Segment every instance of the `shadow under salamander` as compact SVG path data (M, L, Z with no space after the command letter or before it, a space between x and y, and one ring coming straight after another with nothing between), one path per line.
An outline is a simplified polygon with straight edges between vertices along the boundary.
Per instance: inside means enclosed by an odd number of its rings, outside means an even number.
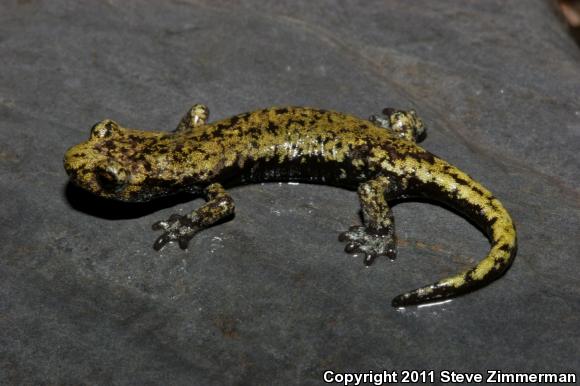
M110 220L138 218L158 211L164 209L188 202L201 197L200 196L185 192L165 197L157 198L151 201L136 203L125 202L102 198L76 186L68 181L64 189L64 194L71 207L76 210L92 216ZM413 197L409 198L388 200L391 207L408 202L418 202L443 208L466 220L488 238L484 228L470 218L464 215L454 208L448 206L431 199ZM363 222L362 211L358 211L362 224ZM229 217L218 223L226 222Z
M167 197L160 198L147 202L136 203L124 202L102 198L84 190L68 182L64 188L64 195L67 201L73 209L87 214L96 217L113 220L120 219L130 219L137 218L180 204L191 201L200 197L189 193L182 193Z

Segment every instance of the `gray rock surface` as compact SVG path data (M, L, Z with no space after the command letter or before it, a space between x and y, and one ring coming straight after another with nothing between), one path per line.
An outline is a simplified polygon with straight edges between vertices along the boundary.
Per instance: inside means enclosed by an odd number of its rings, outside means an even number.
M346 371L425 369L465 371L580 371L580 245L579 241L580 53L547 2L367 1L363 2L309 1L110 1L94 2L21 0L0 2L0 368L0 384L149 384L180 385L321 384L323 370ZM396 310L389 306L391 297L472 265L489 250L485 238L465 220L442 208L422 203L403 203L394 208L400 240L399 260L379 261L371 269L344 253L336 239L338 232L357 222L358 203L354 192L322 186L274 184L239 187L231 192L238 206L236 219L199 234L185 253L174 245L157 254L150 247L156 236L149 225L173 212L191 210L203 201L172 200L140 206L102 202L68 186L61 158L68 147L86 139L93 122L109 117L131 127L172 129L189 106L197 101L209 104L214 119L270 105L309 105L367 116L387 106L415 107L431 129L423 146L463 169L492 190L512 213L519 231L519 254L506 276L484 289L442 305Z

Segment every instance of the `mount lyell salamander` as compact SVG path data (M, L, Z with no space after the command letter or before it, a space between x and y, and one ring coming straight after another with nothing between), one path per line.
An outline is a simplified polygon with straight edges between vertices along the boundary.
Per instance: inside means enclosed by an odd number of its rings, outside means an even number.
M457 210L483 229L491 242L490 253L471 269L395 297L391 303L395 308L452 297L474 290L501 276L514 260L516 249L516 233L513 222L505 208L489 191L463 172L415 144L425 133L424 125L414 112L385 109L381 115L371 117L367 120L338 112L302 107L275 107L237 115L214 123L207 123L209 111L206 106L197 104L191 108L173 132L145 131L125 128L110 119L94 124L89 140L71 148L65 153L64 166L73 183L99 196L130 202L140 202L184 191L201 194L207 199L206 204L186 215L171 215L168 220L155 222L152 228L163 232L153 245L157 251L173 240L184 250L196 233L233 214L234 202L223 186L270 181L296 181L334 185L357 190L361 205L364 225L354 226L339 235L339 240L346 242L345 252L364 256L364 262L369 266L379 255L394 259L396 254L396 242L393 217L388 200L411 197L431 199Z

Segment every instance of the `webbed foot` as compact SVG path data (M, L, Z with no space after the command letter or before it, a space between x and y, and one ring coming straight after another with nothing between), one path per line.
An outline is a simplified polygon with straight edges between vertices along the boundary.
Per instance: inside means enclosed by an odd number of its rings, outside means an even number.
M370 115L369 120L375 125L391 131L396 135L409 141L420 142L424 138L426 130L422 120L419 118L414 110L404 111L391 108L384 108L381 116L375 115Z
M344 232L339 235L339 240L347 243L345 247L345 252L357 255L364 254L364 261L365 265L371 265L378 256L386 256L393 261L396 257L396 243L394 235L390 232L381 233L375 232L364 226L351 226L349 230Z
M154 242L153 248L158 251L162 249L168 242L177 241L181 249L186 249L192 237L204 227L201 226L198 216L172 214L168 220L155 222L152 226L152 230L161 230L165 232Z
M167 221L159 221L153 224L152 229L165 231L155 242L153 246L154 250L161 250L168 242L177 241L181 249L186 249L190 241L196 233L211 226L233 214L235 208L234 201L219 183L213 183L205 188L204 192L207 202L199 208L186 215L172 214Z

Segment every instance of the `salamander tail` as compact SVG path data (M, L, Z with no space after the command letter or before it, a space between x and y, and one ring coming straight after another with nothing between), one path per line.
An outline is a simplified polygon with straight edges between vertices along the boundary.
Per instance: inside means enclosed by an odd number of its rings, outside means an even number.
M490 241L491 247L490 252L474 267L458 274L438 281L432 284L400 295L394 298L391 304L395 307L400 307L441 300L466 293L488 284L502 275L509 267L515 257L517 246L515 227L509 214L500 202L486 189L467 175L444 161L438 160L437 170L440 176L443 169L445 176L434 181L421 181L421 185L429 192L427 196L451 207L470 218L484 229Z

